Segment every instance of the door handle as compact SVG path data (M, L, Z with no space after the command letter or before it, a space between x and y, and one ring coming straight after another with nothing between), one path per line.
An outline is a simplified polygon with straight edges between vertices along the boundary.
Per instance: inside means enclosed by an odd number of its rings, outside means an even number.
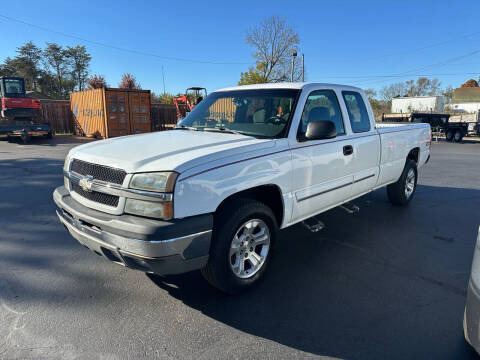
M353 146L351 145L347 145L343 147L343 154L346 156L353 154Z

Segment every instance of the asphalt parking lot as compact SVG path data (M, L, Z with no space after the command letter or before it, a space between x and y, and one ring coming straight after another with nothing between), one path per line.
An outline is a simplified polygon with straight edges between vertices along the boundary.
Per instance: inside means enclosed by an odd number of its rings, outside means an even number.
M390 206L383 189L357 199L361 212L352 216L336 208L322 216L327 228L313 235L299 225L282 231L275 259L263 284L247 293L233 297L226 296L209 287L198 272L161 278L126 269L96 256L75 241L57 220L51 194L63 182L61 174L64 157L70 148L87 140L59 136L51 142L44 140L25 145L0 142L0 359L137 359L141 358L182 359L336 358L359 359L468 359L476 357L463 340L462 319L472 255L480 220L480 142L466 142L461 144L433 143L431 160L421 171L415 200L406 209Z

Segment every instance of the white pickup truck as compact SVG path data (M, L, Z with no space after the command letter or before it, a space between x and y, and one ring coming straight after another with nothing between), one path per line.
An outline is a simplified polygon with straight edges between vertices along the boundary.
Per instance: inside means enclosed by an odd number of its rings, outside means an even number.
M331 208L344 204L373 190L387 185L388 198L396 205L406 205L414 196L419 168L428 161L431 138L430 126L426 124L376 125L368 100L361 89L349 86L315 83L281 83L244 86L222 89L208 95L174 130L98 141L73 148L66 157L63 173L65 181L53 194L59 218L74 238L99 255L127 267L151 273L174 274L200 269L210 283L225 292L234 293L252 286L261 278L268 267L279 230L313 217Z

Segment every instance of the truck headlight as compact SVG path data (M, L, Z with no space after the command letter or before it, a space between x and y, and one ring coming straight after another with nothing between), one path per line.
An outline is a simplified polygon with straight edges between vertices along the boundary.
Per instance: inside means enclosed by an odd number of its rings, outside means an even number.
M147 217L151 217L165 219L169 219L173 218L173 202L155 202L139 200L135 199L128 198L126 199L125 212L128 213Z
M160 192L173 192L176 179L178 174L174 172L154 172L150 173L141 173L133 175L129 187L133 189Z

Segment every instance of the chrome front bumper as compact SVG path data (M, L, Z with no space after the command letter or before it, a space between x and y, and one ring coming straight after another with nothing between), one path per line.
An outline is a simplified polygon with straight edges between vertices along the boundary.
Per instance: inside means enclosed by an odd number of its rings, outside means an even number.
M129 215L113 215L90 209L72 199L67 190L63 186L56 189L53 195L54 200L57 206L57 214L60 220L74 238L79 242L97 254L119 264L142 271L160 274L177 274L199 269L205 266L208 260L213 220L211 214L174 221L160 221Z

